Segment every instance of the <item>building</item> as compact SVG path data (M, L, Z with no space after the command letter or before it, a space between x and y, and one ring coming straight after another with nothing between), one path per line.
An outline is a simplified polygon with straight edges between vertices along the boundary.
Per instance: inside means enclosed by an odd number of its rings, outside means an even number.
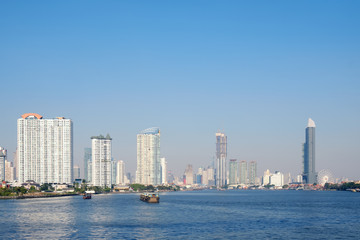
M169 183L167 181L167 163L165 158L160 158L161 172L161 184L165 184Z
M247 162L243 160L239 162L239 183L243 185L246 185L247 184L248 172L247 166Z
M112 162L112 139L109 134L105 137L101 135L91 137L92 143L92 172L91 176L92 180L91 184L94 186L105 187L111 187L112 181L111 176L112 178L111 160Z
M91 176L90 178L91 173L91 169L89 169L90 163L92 159L91 152L91 148L84 148L84 178L87 182L91 182Z
M2 147L0 147L0 182L4 181L5 179L5 163L7 155L7 150Z
M248 184L251 185L256 185L257 169L257 163L256 161L252 161L249 163L248 172Z
M185 178L185 182L183 182L187 185L192 185L194 182L194 177L193 168L191 164L189 164L189 166L188 164L184 174Z
M148 185L161 185L161 174L160 151L160 129L156 127L146 129L141 132L137 135L137 162L136 179L136 183Z
M227 153L227 136L223 133L219 132L217 133L216 134L216 186L218 187L222 187L226 185L227 183L226 181L227 177L226 173L227 173L226 163Z
M120 161L117 161L116 166L116 184L119 185L124 185L125 183L125 165L123 161L122 160L118 160Z
M214 186L215 184L215 171L213 167L209 167L207 170L207 175L208 179L207 177L208 180L207 185L210 186Z
M76 179L80 179L81 178L80 175L80 167L78 165L74 165L73 171L73 175L74 181Z
M277 171L275 171L275 173L270 176L270 185L274 185L276 187L282 187L284 184L284 176L281 172Z
M238 184L238 163L236 159L230 159L229 164L229 184L232 185Z
M265 172L264 170L264 174L262 180L262 185L265 186L270 184L270 178L272 174L271 174L269 169L268 168Z
M5 160L5 181L9 182L13 182L15 179L15 167L13 166L13 162L12 162Z
M17 161L18 181L21 183L31 180L41 184L46 183L71 184L73 179L73 125L71 120L60 117L53 119L44 119L41 115L34 113L25 113L17 121Z
M303 159L303 182L307 184L313 184L317 182L317 174L315 170L315 123L310 117L308 120L308 124L305 133L305 141L303 151L304 152Z

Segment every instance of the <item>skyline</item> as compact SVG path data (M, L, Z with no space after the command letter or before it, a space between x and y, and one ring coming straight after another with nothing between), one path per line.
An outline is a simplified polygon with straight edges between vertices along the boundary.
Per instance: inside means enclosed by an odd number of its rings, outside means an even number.
M161 156L166 158L168 169L180 176L189 163L195 168L208 166L215 157L215 145L214 134L220 129L228 138L228 159L258 161L258 175L268 169L297 174L302 172L302 149L306 120L310 117L317 123L316 136L316 170L329 169L338 177L359 178L360 156L360 94L360 33L356 30L360 22L357 11L360 3L353 1L342 3L330 1L325 4L311 1L270 3L263 1L248 3L229 1L226 5L216 1L171 3L96 2L73 2L70 6L56 2L38 4L19 1L0 3L0 19L4 37L0 39L0 77L3 113L0 119L0 146L8 150L8 159L12 161L12 154L16 148L16 121L23 113L34 112L47 118L66 117L74 122L74 163L83 166L84 148L91 147L91 136L109 133L113 138L113 158L125 162L127 171L136 172L136 134L143 129L156 126L161 129Z

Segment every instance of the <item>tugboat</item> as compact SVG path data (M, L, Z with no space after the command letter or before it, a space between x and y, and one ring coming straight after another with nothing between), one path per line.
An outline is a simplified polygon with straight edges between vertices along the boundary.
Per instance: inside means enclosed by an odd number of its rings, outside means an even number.
M91 199L91 194L96 192L92 191L85 191L84 196L83 194L83 199Z
M142 193L140 196L140 200L148 203L159 203L160 199L158 194L152 193Z

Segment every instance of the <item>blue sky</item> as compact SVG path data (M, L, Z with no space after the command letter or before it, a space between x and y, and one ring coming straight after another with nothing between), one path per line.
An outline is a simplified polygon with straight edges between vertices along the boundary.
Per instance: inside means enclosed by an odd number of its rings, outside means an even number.
M113 138L113 156L115 160L124 160L128 171L134 173L136 166L136 134L146 128L156 126L162 130L161 153L167 158L170 170L182 174L187 164L192 163L195 168L209 165L215 153L215 132L219 129L227 133L229 158L258 161L258 176L267 168L298 174L302 167L302 146L307 119L311 117L316 123L317 171L328 167L335 175L359 179L360 157L360 78L360 21L358 1L46 1L40 2L18 1L1 1L0 6L0 73L2 113L0 120L0 145L12 152L16 150L16 119L25 112L36 112L47 118L62 116L73 119L74 125L74 151L75 163L82 163L83 148L90 145L90 136L109 133Z

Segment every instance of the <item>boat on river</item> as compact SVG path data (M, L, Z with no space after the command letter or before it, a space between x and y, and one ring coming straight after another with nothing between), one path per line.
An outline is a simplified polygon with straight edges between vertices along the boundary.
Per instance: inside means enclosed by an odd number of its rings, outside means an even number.
M155 193L142 193L140 196L140 200L145 202L152 203L160 203L158 202L160 201L159 194Z
M92 195L91 194L96 192L94 191L85 191L84 196L83 194L83 199L91 199Z

